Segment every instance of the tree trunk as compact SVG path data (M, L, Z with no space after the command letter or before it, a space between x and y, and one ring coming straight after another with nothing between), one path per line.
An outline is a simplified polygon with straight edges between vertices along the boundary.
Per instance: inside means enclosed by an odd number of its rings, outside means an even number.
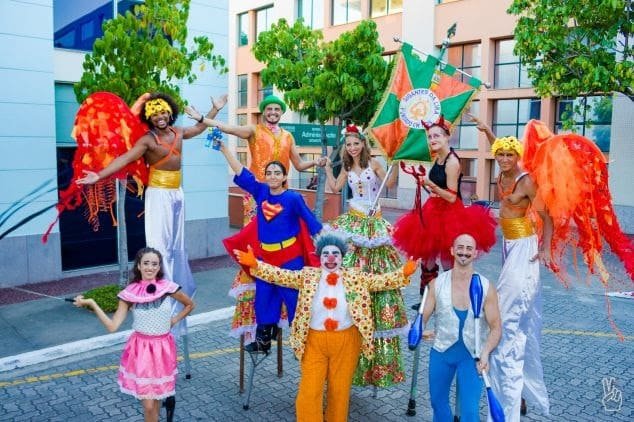
M116 179L117 195L117 207L116 211L117 221L117 240L118 252L119 274L119 285L122 289L129 283L128 273L128 259L127 236L127 232L125 214L125 205L127 181L126 179Z

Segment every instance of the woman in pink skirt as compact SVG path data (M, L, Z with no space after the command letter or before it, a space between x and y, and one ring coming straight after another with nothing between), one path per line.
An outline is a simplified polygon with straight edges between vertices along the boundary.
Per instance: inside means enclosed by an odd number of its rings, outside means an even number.
M143 248L137 253L134 264L132 281L118 294L119 300L118 307L112 317L108 317L93 299L86 299L81 295L75 296L75 305L79 307L87 306L91 308L109 332L116 332L125 319L129 310L133 313L133 332L126 344L122 354L118 376L118 383L122 392L132 395L143 402L144 420L154 422L159 421L160 400L174 396L177 370L177 356L175 343L170 328L188 315L194 309L194 303L180 288L176 283L163 279L162 258L161 253L152 248ZM169 296L183 304L183 309L175 316L171 315L171 301L165 299Z

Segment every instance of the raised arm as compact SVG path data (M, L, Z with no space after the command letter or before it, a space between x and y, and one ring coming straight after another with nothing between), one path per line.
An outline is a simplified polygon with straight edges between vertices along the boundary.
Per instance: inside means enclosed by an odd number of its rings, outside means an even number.
M143 156L148 149L148 139L152 138L145 134L141 139L139 139L133 147L125 153L115 159L107 166L98 172L84 170L85 176L76 180L76 184L93 184L100 180L108 177L123 169L127 165Z
M345 184L347 180L347 171L342 167L340 172L337 178L335 179L332 167L331 159L327 159L327 163L325 167L325 171L327 179L327 185L332 192L337 193L341 191Z
M244 167L244 165L237 160L231 152L225 143L219 140L220 146L220 151L225 157L229 165L236 175L240 175Z
M88 307L92 309L100 321L106 328L110 332L116 332L126 318L129 307L128 303L122 300L119 300L117 309L111 319L92 298L86 300L83 295L79 295L74 298L75 307Z
M210 118L203 116L193 108L186 108L185 111L188 116L203 125L203 129L206 127L218 127L223 132L244 139L248 139L255 134L255 126L249 125L242 126L225 124L225 123L213 119L214 115Z
M203 118L214 119L218 113L227 103L227 94L224 94L216 100L211 96L212 107L209 111L206 116L202 116L202 114L196 111L193 107L187 106L184 111L190 118L194 113L198 116L196 125L183 128L183 138L188 139L196 136L202 133L208 126L204 123Z
M466 114L470 121L475 123L477 129L485 134L487 139L491 145L495 142L496 137L495 135L489 126L485 123L481 121L476 117L473 115L469 113Z
M490 331L486 341L482 348L480 355L480 360L478 363L478 371L488 371L488 362L490 353L498 344L500 340L502 331L501 322L501 318L498 303L498 296L494 284L490 282L486 298L484 304L484 310L485 318L489 327Z

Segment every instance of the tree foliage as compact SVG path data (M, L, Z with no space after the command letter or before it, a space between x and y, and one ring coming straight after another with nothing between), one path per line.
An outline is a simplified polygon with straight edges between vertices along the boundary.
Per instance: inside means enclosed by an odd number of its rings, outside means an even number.
M520 16L515 31L516 46L515 52L527 66L529 75L538 94L542 96L574 96L619 92L630 96L634 95L634 70L632 45L634 30L633 9L632 0L587 0L565 1L541 0L514 0L507 12Z
M321 32L312 30L299 20L291 26L282 18L267 31L260 34L253 50L255 57L266 65L261 74L264 83L274 85L283 92L290 108L307 116L309 120L324 123L334 118L340 121L349 120L361 125L367 124L375 110L385 88L389 74L389 66L382 56L383 48L378 41L378 34L375 23L369 20L363 21L354 29L343 34L334 41L324 42Z
M204 36L194 37L192 49L186 48L187 36L187 21L189 13L190 0L146 0L144 4L134 6L134 12L129 11L103 23L104 36L94 42L92 53L87 55L83 65L84 72L80 81L74 87L78 102L82 102L89 94L98 91L109 91L117 94L130 104L144 92L160 91L170 94L181 104L180 90L173 80L185 80L191 84L198 77L191 71L195 62L200 61L202 71L207 63L222 73L226 71L224 58L213 53L214 45Z

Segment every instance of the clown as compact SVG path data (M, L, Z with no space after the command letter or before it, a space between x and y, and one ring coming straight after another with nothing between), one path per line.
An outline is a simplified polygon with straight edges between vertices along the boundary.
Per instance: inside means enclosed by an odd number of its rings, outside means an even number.
M342 264L347 250L346 239L333 233L320 235L315 242L316 251L320 259L320 268L306 267L298 271L285 270L257 260L252 250L234 252L239 262L248 267L253 275L274 284L299 289L299 296L295 321L292 327L290 342L301 365L301 376L296 403L297 421L321 421L338 422L347 420L352 379L360 354L371 360L374 353L373 333L374 329L371 308L371 292L401 288L409 284L409 277L416 269L416 262L410 261L395 271L379 275L363 273L353 268L343 268ZM323 407L323 394L325 383L327 400L325 413Z

